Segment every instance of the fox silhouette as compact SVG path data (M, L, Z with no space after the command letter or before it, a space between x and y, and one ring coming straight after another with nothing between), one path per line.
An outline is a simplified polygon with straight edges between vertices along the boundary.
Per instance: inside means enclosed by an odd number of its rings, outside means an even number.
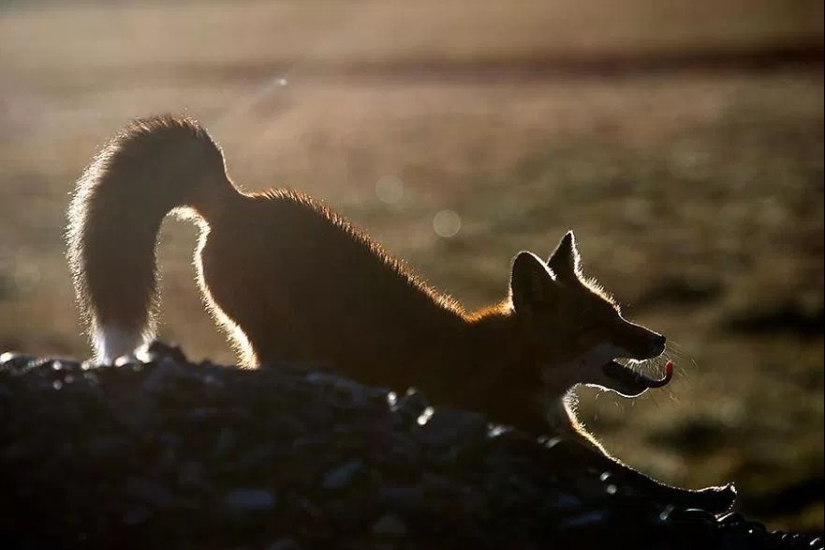
M496 422L509 424L535 435L547 434L565 441L578 465L610 472L665 504L721 512L730 508L736 495L732 486L690 490L662 485L612 458L575 418L571 389L579 384L596 385L631 398L670 382L672 364L662 379L650 378L616 361L623 358L641 361L661 356L666 346L666 337L623 318L616 301L593 280L584 276L574 233L567 233L547 260L525 250L514 257L508 290L500 301L473 313L465 311L457 301L439 293L341 216L308 196L294 191L240 192L228 176L223 153L205 129L192 119L166 115L132 121L104 147L78 180L68 215L68 260L79 306L98 360L109 363L146 345L154 337L159 307L156 256L157 236L164 218L172 211L182 212L201 225L195 260L197 279L207 309L227 335L243 366L255 367L278 361L326 362L361 383L404 391L413 385L426 393L434 403L480 411Z

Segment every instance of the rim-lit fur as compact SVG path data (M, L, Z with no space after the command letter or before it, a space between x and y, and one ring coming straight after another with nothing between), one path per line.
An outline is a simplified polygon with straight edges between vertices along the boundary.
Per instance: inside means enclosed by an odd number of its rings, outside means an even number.
M104 347L108 344L125 351L133 351L154 335L158 313L157 275L155 256L157 233L164 217L175 207L195 204L204 193L213 194L214 181L210 177L213 172L223 173L223 160L220 152L204 130L191 120L165 116L135 121L115 136L101 151L79 179L69 210L69 223L67 233L68 259L81 315L95 344L97 359L104 359Z
M281 361L326 362L362 383L404 391L412 385L424 391L435 403L480 411L497 421L537 433L549 431L569 435L589 447L601 449L575 420L567 394L574 385L587 382L631 394L645 390L633 381L611 380L601 369L607 350L619 349L631 359L648 359L663 351L663 336L623 320L615 303L598 285L582 278L580 260L572 233L568 233L547 261L523 251L513 261L510 288L500 303L467 314L454 300L438 293L337 214L303 194L285 190L256 194L241 193L228 178L220 149L204 129L191 119L164 116L134 121L107 144L79 179L69 212L68 257L80 309L99 360L108 361L136 350L155 334L158 312L157 233L166 214L185 207L202 229L195 259L205 305L225 331L246 367ZM592 468L620 468L624 475L642 476L596 452L583 455ZM680 491L665 488L666 498L686 498L684 505L708 508L712 504Z
M171 211L185 206L199 223L202 232L195 259L205 306L226 332L244 367L282 360L328 362L361 382L403 390L411 386L422 388L436 401L488 411L498 420L537 429L545 423L540 401L561 397L580 380L568 376L548 376L541 370L568 364L601 343L617 327L605 325L585 339L565 335L568 325L575 328L581 310L593 317L619 318L614 303L598 286L581 278L580 259L571 233L546 263L531 253L521 253L514 262L511 289L499 303L468 314L451 298L440 294L334 212L304 194L283 190L248 195L238 190L227 176L221 151L206 131L192 119L165 116L134 121L107 144L79 179L69 214L68 255L79 305L100 360L109 361L133 351L154 336L159 311L155 246L162 219Z

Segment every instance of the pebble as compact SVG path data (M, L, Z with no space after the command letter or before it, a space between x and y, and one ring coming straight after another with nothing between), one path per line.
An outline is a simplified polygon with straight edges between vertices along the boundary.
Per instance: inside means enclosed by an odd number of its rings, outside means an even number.
M167 506L172 503L174 497L168 488L158 483L146 479L133 477L127 480L124 490L125 494L137 499L143 501L159 506Z
M277 504L277 500L275 495L269 491L260 489L238 489L227 494L224 499L225 506L234 511L245 513L250 513L267 512L273 510Z
M371 531L373 535L377 537L398 538L406 536L408 532L407 525L396 514L386 514L373 524Z
M15 352L2 352L4 353L0 353L0 365L3 365L9 362L13 359L21 355Z
M159 365L152 369L149 375L145 377L140 386L141 391L152 393L160 392L172 380L182 375L182 369L178 364L168 358L164 358Z
M354 478L364 467L363 462L359 459L352 459L339 467L326 473L322 482L322 487L327 490L338 490L346 487L352 483Z
M593 527L603 523L606 523L609 516L605 513L600 511L593 511L568 518L559 522L558 529L561 531L572 528Z
M218 458L228 456L232 450L237 446L238 438L233 428L225 427L218 432L212 451L213 457Z
M375 499L380 507L404 513L412 513L423 508L425 501L425 492L423 488L419 486L413 486L409 487L384 487L379 489Z
M430 404L425 396L416 390L410 390L406 395L396 400L395 407L391 410L406 422L416 422L419 417L430 407Z
M132 527L146 523L151 519L153 515L151 509L145 506L137 506L128 510L123 516L122 520L124 525Z
M292 538L283 538L275 541L265 548L267 550L303 550L301 545Z
M198 491L204 493L211 489L211 484L207 481L208 477L206 469L202 464L192 461L181 464L178 468L178 485L186 489Z

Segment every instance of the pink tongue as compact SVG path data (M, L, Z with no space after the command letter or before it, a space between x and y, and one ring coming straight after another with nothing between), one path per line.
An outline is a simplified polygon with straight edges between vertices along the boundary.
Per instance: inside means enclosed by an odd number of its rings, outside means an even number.
M672 380L674 371L674 365L672 361L668 361L665 366L665 377L659 380L651 380L649 387L652 388L658 388L662 387L666 385Z

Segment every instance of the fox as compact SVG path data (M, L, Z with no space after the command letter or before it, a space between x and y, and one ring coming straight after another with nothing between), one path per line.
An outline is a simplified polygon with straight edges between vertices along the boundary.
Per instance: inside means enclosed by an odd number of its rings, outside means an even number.
M323 362L360 383L402 392L414 386L436 405L482 412L490 420L554 442L565 441L568 455L579 465L599 472L608 471L662 504L721 513L732 507L736 493L733 485L687 490L660 483L611 457L576 417L574 387L590 384L631 398L668 384L673 375L671 362L663 378L651 378L618 361L622 359L644 362L665 353L667 337L623 318L618 302L593 279L585 276L574 232L567 232L547 259L525 250L512 259L509 284L503 299L476 311L466 311L456 299L437 291L348 220L312 197L291 189L245 193L230 178L222 149L202 125L192 118L166 114L132 120L103 147L77 181L68 212L67 257L82 321L98 362L109 363L143 348L155 337L160 306L156 249L161 223L171 213L196 221L200 231L194 258L196 277L206 309L227 337L241 367L265 368L278 362Z

